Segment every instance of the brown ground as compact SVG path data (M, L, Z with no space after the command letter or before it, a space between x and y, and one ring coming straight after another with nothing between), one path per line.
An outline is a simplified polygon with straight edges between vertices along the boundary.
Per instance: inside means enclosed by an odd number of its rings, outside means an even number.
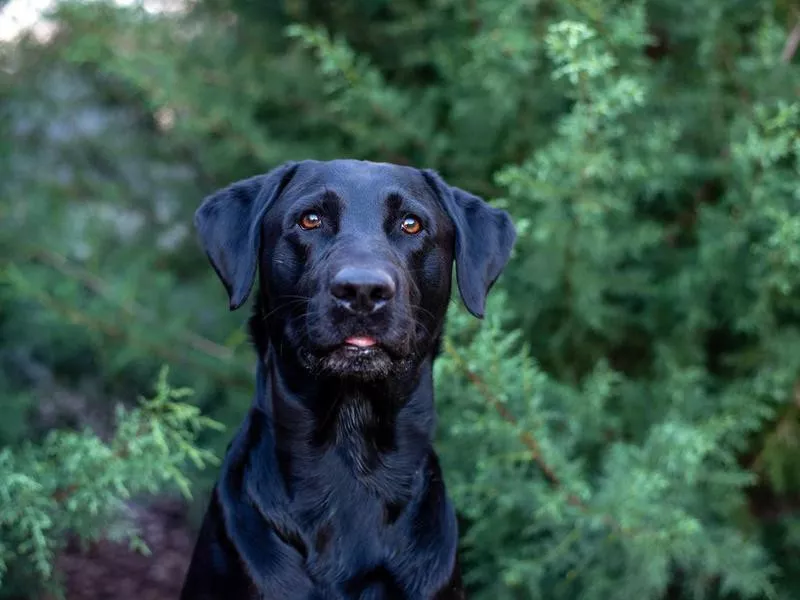
M140 535L152 553L148 557L130 549L127 544L104 541L95 544L86 552L76 543L69 545L57 559L55 567L65 583L65 600L178 600L184 576L193 550L195 533L186 523L186 506L180 501L161 499L132 509L139 527ZM89 426L104 439L108 439L113 430L113 402L106 400L95 381L89 380L78 386L76 391L63 387L44 369L32 363L27 365L32 380L36 381L41 397L49 399L39 404L36 423L41 430L70 426L77 427ZM41 600L55 600L44 596Z
M97 543L85 553L76 545L71 545L58 559L57 568L64 576L67 600L177 600L194 544L194 534L186 525L184 508L179 502L161 501L152 505L135 511L141 534L152 554L148 556L129 550L127 545L108 542Z

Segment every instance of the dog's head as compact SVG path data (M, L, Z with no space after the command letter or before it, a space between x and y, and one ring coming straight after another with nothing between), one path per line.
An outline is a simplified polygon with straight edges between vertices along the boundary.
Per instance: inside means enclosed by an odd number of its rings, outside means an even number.
M435 172L396 165L353 160L290 162L268 173L235 183L205 199L195 215L195 224L210 262L228 292L231 311L245 303L258 270L267 320L283 346L291 348L307 369L343 378L372 379L390 376L395 370L412 364L429 353L440 334L450 294L453 262L456 266L458 287L468 311L482 318L487 294L507 263L517 233L507 213L460 189L446 184Z

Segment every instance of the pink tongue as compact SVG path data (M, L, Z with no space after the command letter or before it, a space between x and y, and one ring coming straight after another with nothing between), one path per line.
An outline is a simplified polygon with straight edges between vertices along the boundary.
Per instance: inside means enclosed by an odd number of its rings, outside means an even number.
M345 341L345 343L351 345L359 347L369 347L375 345L376 341L370 337L348 337Z

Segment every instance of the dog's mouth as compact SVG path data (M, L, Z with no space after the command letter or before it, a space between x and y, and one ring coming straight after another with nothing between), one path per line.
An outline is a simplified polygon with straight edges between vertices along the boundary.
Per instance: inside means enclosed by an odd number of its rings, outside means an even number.
M398 360L402 361L402 357L391 344L387 344L378 338L367 335L358 334L346 337L336 343L317 348L315 352L306 355L314 371L325 374L347 379L375 380L388 377L393 370L395 364Z
M355 335L346 337L339 343L332 346L327 349L326 354L342 354L346 356L352 356L371 357L383 356L391 360L401 360L406 357L402 347L385 340L367 335Z
M345 338L344 343L345 347L360 349L369 349L377 346L377 340L369 336L353 336Z
M337 358L344 361L352 361L353 364L358 363L363 363L382 359L389 360L396 358L395 353L389 346L381 342L377 338L366 335L356 335L344 338L344 340L328 349L325 353L328 358Z

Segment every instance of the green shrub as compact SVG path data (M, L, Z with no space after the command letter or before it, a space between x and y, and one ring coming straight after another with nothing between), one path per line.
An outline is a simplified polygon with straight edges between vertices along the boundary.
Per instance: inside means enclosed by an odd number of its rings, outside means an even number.
M30 593L42 584L52 587L58 582L53 570L54 556L72 534L84 541L100 539L128 540L132 550L147 552L147 548L137 536L135 524L128 518L127 502L143 494L154 494L175 488L190 499L190 481L185 471L189 467L201 468L218 462L212 453L195 445L198 434L207 428L220 429L219 424L201 415L197 407L182 401L191 395L191 390L169 386L166 368L161 371L154 398L141 400L138 406L130 410L118 406L114 436L109 440L102 440L90 431L53 430L39 443L26 442L14 449L7 447L0 451L0 596L22 591Z
M245 315L226 313L223 292L193 239L190 216L205 193L289 159L353 157L435 167L450 181L509 209L521 230L515 255L493 294L486 322L472 320L454 304L444 353L437 367L441 452L450 488L463 518L463 544L472 599L793 598L800 595L796 512L800 357L800 75L793 41L800 32L794 3L765 1L571 0L408 0L276 1L202 0L186 12L159 14L101 3L64 2L55 15L60 32L44 46L31 40L4 49L8 77L0 121L15 149L0 190L0 279L2 389L23 412L32 401L13 367L22 358L45 365L68 385L89 374L116 396L151 377L159 361L169 361L178 380L197 389L196 406L228 426L240 421L250 399L252 354L241 325ZM227 435L204 438L221 450Z

